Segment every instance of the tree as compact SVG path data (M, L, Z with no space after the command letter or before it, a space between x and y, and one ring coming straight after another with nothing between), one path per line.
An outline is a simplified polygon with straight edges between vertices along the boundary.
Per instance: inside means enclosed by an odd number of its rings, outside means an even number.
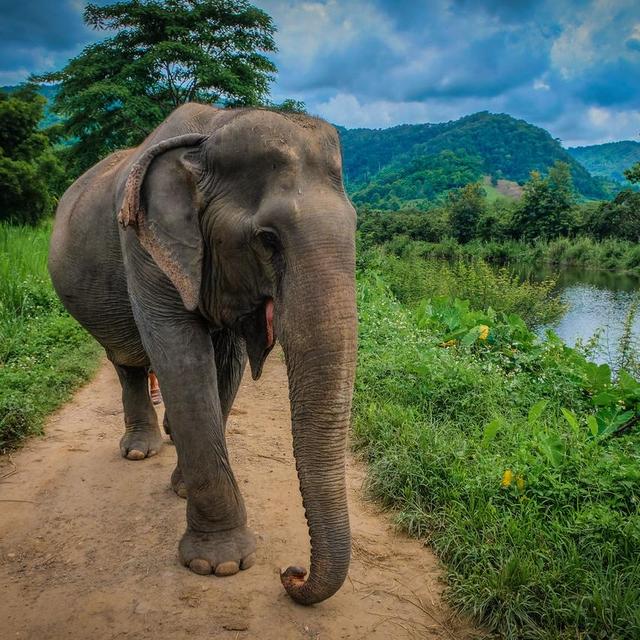
M623 172L628 181L632 183L640 183L640 162L634 165L628 169Z
M542 238L549 238L566 235L574 228L574 216L575 194L569 165L563 162L557 161L551 168L546 178L536 171L532 171L530 180L525 184L522 198L513 218L513 229L514 235L527 239Z
M478 228L478 221L485 211L485 201L486 193L480 183L471 183L459 189L452 190L448 196L448 207L450 218L450 223L453 234L459 242L464 243L468 242L476 236Z
M587 221L587 229L589 233L599 239L610 237L620 238L633 242L640 242L640 194L630 189L623 189L611 202L601 202L591 213Z
M45 99L37 93L37 88L33 85L26 85L11 93L0 91L0 219L12 222L34 224L52 210L55 199L64 181L64 175L61 165L53 153L52 146L48 136L37 127L44 114Z
M513 211L515 207L513 202L505 198L498 198L490 204L486 204L477 221L477 230L476 237L484 241L502 241L506 239L511 222Z
M62 70L33 77L38 82L61 83L52 108L63 117L65 133L75 142L68 152L77 173L115 149L136 145L176 107L190 101L238 106L258 105L265 102L276 67L264 54L276 51L274 40L275 27L269 15L244 0L124 0L107 6L87 5L84 12L84 21L94 29L115 32L113 36L87 47Z

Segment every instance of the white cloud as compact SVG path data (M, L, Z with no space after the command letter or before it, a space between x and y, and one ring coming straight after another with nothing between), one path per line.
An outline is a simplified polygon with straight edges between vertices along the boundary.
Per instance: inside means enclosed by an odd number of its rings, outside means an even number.
M361 37L374 33L393 49L404 50L405 43L390 27L388 18L369 2L358 0L346 2L335 0L304 2L273 0L264 0L258 4L272 16L278 29L277 40L279 52L276 56L280 64L302 73L309 69L320 58L334 52L347 52Z
M330 122L350 128L360 127L373 128L384 128L404 123L410 124L449 121L485 109L489 109L497 112L501 111L501 99L493 101L489 104L472 99L462 98L454 102L444 99L436 99L428 101L400 101L382 100L362 101L351 93L338 93L323 101L308 104L309 110Z
M610 122L611 116L611 112L607 109L596 107L592 107L588 109L587 114L590 122L598 127L602 127L606 125Z
M561 138L564 146L580 146L605 143L620 140L637 140L640 133L640 111L597 108L586 108L582 105L568 104L565 112L553 121L549 123L540 123L554 135Z
M0 86L11 85L15 85L24 82L31 72L25 68L19 68L19 69L8 71L0 71Z
M629 20L629 16L638 13L638 0L595 0L574 6L559 20L563 30L555 40L551 48L551 64L565 80L581 75L590 67L602 64L615 59L624 54L621 45L628 37L634 38L636 33L640 33L640 26Z
M407 123L428 122L431 117L428 106L424 103L414 102L395 102L382 100L370 101L362 103L353 94L338 93L326 101L313 106L311 110L330 122L349 127L385 128L403 122Z

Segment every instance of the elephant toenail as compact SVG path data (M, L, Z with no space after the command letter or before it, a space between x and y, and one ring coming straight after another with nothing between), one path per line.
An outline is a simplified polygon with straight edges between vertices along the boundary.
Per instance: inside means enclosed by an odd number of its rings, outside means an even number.
M221 563L216 566L215 573L216 576L227 576L235 574L239 571L239 567L237 562L231 561Z
M128 453L126 457L131 460L140 460L145 458L145 455L142 451L134 449L131 449Z
M197 558L192 560L189 564L189 568L194 572L201 575L207 575L212 572L212 568L210 564L206 559Z
M251 553L242 560L240 565L240 569L245 570L250 568L255 563L256 559L256 555L255 553Z

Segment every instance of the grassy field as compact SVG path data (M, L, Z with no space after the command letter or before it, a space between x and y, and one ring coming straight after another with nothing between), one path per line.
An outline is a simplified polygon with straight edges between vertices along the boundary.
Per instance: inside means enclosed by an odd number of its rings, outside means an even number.
M354 414L355 445L370 465L370 491L398 511L398 518L410 533L425 539L445 563L448 573L448 597L460 609L508 639L636 639L640 637L640 510L640 384L630 376L588 363L584 353L568 348L552 335L540 343L515 312L531 313L526 298L536 298L539 313L554 313L555 304L543 287L522 293L517 282L500 281L487 270L474 282L449 271L437 283L437 266L391 262L375 254L360 257L359 285L360 343ZM428 282L409 285L406 267ZM469 290L483 279L486 292ZM415 288L430 296L420 301Z
M67 399L74 390L91 376L97 366L100 350L97 344L63 309L53 290L46 268L46 258L50 231L48 227L35 228L0 225L0 451L16 445L24 436L40 432L44 417Z

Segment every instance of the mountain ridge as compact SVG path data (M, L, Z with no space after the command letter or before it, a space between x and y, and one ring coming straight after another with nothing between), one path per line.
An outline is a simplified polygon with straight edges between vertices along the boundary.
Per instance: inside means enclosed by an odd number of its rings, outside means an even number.
M624 140L602 144L570 147L566 150L593 175L616 181L626 186L629 184L624 175L624 170L629 168L634 164L640 161L640 142L629 140Z
M554 138L546 130L506 114L497 114L483 111L449 122L397 126L385 129L374 129L338 127L343 147L345 181L355 203L392 209L402 200L417 204L431 200L448 189L459 186L473 174L473 180L488 175L494 180L505 179L523 184L534 169L544 174L558 160L569 164L576 189L584 197L594 199L603 198L608 195L602 184ZM447 185L444 172L453 172ZM461 181L455 179L456 170Z

